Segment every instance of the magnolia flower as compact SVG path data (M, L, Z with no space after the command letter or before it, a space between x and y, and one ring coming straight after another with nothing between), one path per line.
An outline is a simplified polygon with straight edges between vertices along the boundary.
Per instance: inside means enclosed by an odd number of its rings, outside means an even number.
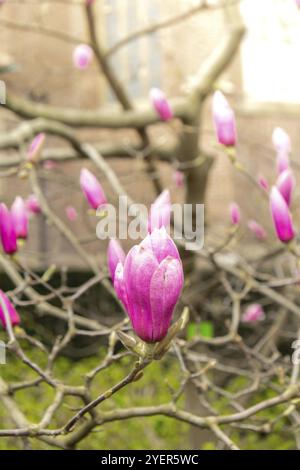
M185 181L184 173L178 170L176 170L173 174L173 180L176 186L177 187L179 188L184 186L184 179Z
M78 215L76 209L72 206L67 206L65 209L67 218L71 221L75 221L77 219Z
M85 44L80 44L74 49L73 56L73 61L74 65L77 69L82 70L86 69L90 64L93 58L93 50L89 45Z
M270 205L271 213L273 220L275 231L278 239L284 243L287 243L293 239L295 235L293 224L292 217L287 204L285 200L280 192L277 187L273 186L270 195Z
M150 343L157 342L163 339L167 334L175 306L180 295L183 285L183 272L182 265L178 251L174 243L164 228L156 229L143 240L139 245L135 245L129 252L125 259L124 266L119 261L115 273L114 286L117 294L127 310L135 333L143 340Z
M291 170L289 169L285 169L279 176L276 183L276 186L281 194L285 200L288 206L290 206L292 193L295 185L295 179L293 174Z
M242 319L243 322L254 322L258 321L263 320L265 316L264 311L261 305L256 303L248 306L243 314Z
M6 329L6 316L4 312L3 304L5 305L6 309L6 311L10 319L11 325L14 326L20 324L20 318L17 312L12 304L6 295L1 289L0 291L0 321L4 329L5 327Z
M151 206L150 211L148 222L148 232L152 232L156 228L158 229L162 227L167 227L170 225L171 213L171 205L170 194L169 190L164 190L157 198Z
M265 230L259 223L254 220L249 220L247 226L248 224L248 227L252 232L255 236L257 238L261 240L262 240L266 239L267 235L266 231Z
M96 210L97 208L102 206L106 204L107 200L105 194L101 185L95 176L87 169L83 168L80 174L80 182L81 188L88 202L92 208Z
M107 255L108 263L108 267L112 281L114 282L116 268L119 263L124 264L125 258L126 257L125 253L120 244L116 239L111 239L108 246Z
M13 223L17 238L20 239L26 239L28 235L28 212L26 208L26 205L23 199L19 196L17 196L14 201L11 208L11 214Z
M162 121L170 121L173 117L173 113L170 105L163 91L157 88L152 88L150 91L150 99L154 108Z
M42 150L44 146L45 140L45 134L43 133L39 133L32 141L28 149L26 157L26 160L32 163L36 163L40 160Z
M235 146L237 141L237 137L235 117L234 112L224 96L220 91L216 91L213 97L212 110L213 114L213 118L216 135L218 142L223 145L228 147Z
M36 194L32 194L26 199L25 203L27 211L32 214L39 214L41 211L41 207L37 198L35 195Z
M241 218L240 208L239 207L237 203L234 202L230 204L229 208L230 212L230 216L231 222L233 225L239 225Z

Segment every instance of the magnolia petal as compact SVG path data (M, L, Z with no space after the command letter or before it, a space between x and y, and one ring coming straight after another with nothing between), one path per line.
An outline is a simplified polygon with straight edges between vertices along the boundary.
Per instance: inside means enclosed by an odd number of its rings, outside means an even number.
M183 285L183 271L181 262L180 260L169 257L161 262L151 278L150 295L153 325L152 342L160 341L167 333L171 320L174 309L180 295Z
M124 277L128 301L128 311L135 331L140 338L146 341L151 341L152 335L152 317L150 299L150 285L152 276L154 272L158 267L158 263L152 252L140 246L134 246L130 251L127 256L124 267Z
M109 242L107 253L108 263L108 267L110 274L112 280L114 281L114 279L116 268L119 262L121 262L123 266L125 259L125 253L120 244L116 239L111 239Z

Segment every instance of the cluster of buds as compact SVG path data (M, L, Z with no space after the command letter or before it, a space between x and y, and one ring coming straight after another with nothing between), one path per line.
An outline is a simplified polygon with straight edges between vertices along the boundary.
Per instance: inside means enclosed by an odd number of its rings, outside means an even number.
M276 151L277 157L277 167L278 177L276 183L270 190L270 204L271 214L276 234L279 240L284 243L288 243L294 239L295 233L292 217L290 209L295 181L293 173L290 167L291 142L288 134L282 129L278 127L273 132L272 137L273 145ZM220 91L216 91L213 98L212 111L216 135L218 142L228 148L235 147L237 140L236 125L234 112L223 95ZM252 220L247 223L249 228L256 237L261 240L266 238L266 233L263 227L257 221ZM234 203L230 207L230 215L232 224L237 226L240 222L240 211L238 205ZM267 181L261 174L258 179L258 183L261 188L268 192L270 188Z

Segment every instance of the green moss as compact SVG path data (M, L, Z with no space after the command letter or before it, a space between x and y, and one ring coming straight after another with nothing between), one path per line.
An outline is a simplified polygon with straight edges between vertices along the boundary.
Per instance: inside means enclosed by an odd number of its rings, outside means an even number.
M108 423L96 429L77 446L81 449L188 449L190 428L187 424L162 416L132 419L121 422ZM161 361L154 362L145 370L143 378L120 391L101 405L102 411L137 406L159 405L170 401L172 391L179 387L180 372L178 363L168 356ZM223 428L242 449L290 449L295 447L292 436L287 433L288 421L283 418L277 421L272 433L266 435L227 427ZM21 410L32 423L38 422L54 398L54 391L46 384L42 383L38 386L18 391L14 397ZM60 356L55 363L55 375L69 385L82 385L87 372L95 368L105 356L105 347L95 356L79 360L73 360ZM132 367L133 357L127 357L98 374L93 383L91 394L95 397L109 388L124 377ZM7 366L0 366L1 375L9 384L37 378L36 374L9 353ZM54 417L51 427L60 427L83 405L78 397L68 397ZM219 396L216 392L211 391L206 395L214 409L219 413L226 414L235 411L228 398ZM287 405L281 405L261 412L254 418L257 424L272 420L284 410ZM42 368L45 364L47 359L44 353L34 350L24 342L24 349L30 358ZM248 378L240 377L230 383L226 388L227 392L236 393L250 386ZM22 449L22 441L18 438L0 438L0 449ZM253 395L246 406L252 405L260 401L274 396L274 391L267 389ZM0 400L0 428L11 428L13 424ZM30 442L33 449L48 449L49 445L32 438ZM202 444L202 449L216 449L213 439ZM184 409L184 396L179 401L179 405Z
M159 416L146 418L132 419L125 422L108 423L104 426L97 429L81 442L78 448L87 449L149 449L153 448L162 449L179 449L188 447L188 425L163 417ZM146 369L141 380L130 385L103 403L102 409L105 410L170 402L171 393L169 389L178 387L179 370L176 362L166 360L155 362ZM14 398L22 411L30 421L34 423L39 421L45 410L53 400L54 392L47 384L41 384L35 387L18 391ZM82 385L84 375L99 364L105 351L99 351L98 356L76 361L63 357L58 358L55 365L55 375L70 385ZM133 359L127 357L118 363L113 365L98 375L93 383L92 392L95 397L122 379L131 368ZM1 374L4 380L13 383L36 378L35 373L8 354L8 362L6 366L1 366ZM62 426L73 414L75 410L83 405L78 397L67 397L63 405L56 414L50 427ZM20 439L0 438L0 449L22 449L22 443ZM0 401L0 428L11 428L13 424ZM30 348L25 351L38 365L44 365L45 358L43 354L31 354ZM34 449L48 449L47 444L31 439L31 444Z

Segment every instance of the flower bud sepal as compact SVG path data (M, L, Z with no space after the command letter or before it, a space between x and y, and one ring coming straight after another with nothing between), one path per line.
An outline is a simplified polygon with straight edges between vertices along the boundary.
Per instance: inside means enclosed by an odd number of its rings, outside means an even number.
M136 336L134 337L125 333L121 331L118 331L117 334L120 340L124 346L135 354L144 362L148 363L154 360L160 360L170 348L172 341L177 334L184 329L188 321L189 317L189 311L187 307L185 307L179 319L174 323L170 327L167 334L161 341L152 343L146 342L142 340Z

